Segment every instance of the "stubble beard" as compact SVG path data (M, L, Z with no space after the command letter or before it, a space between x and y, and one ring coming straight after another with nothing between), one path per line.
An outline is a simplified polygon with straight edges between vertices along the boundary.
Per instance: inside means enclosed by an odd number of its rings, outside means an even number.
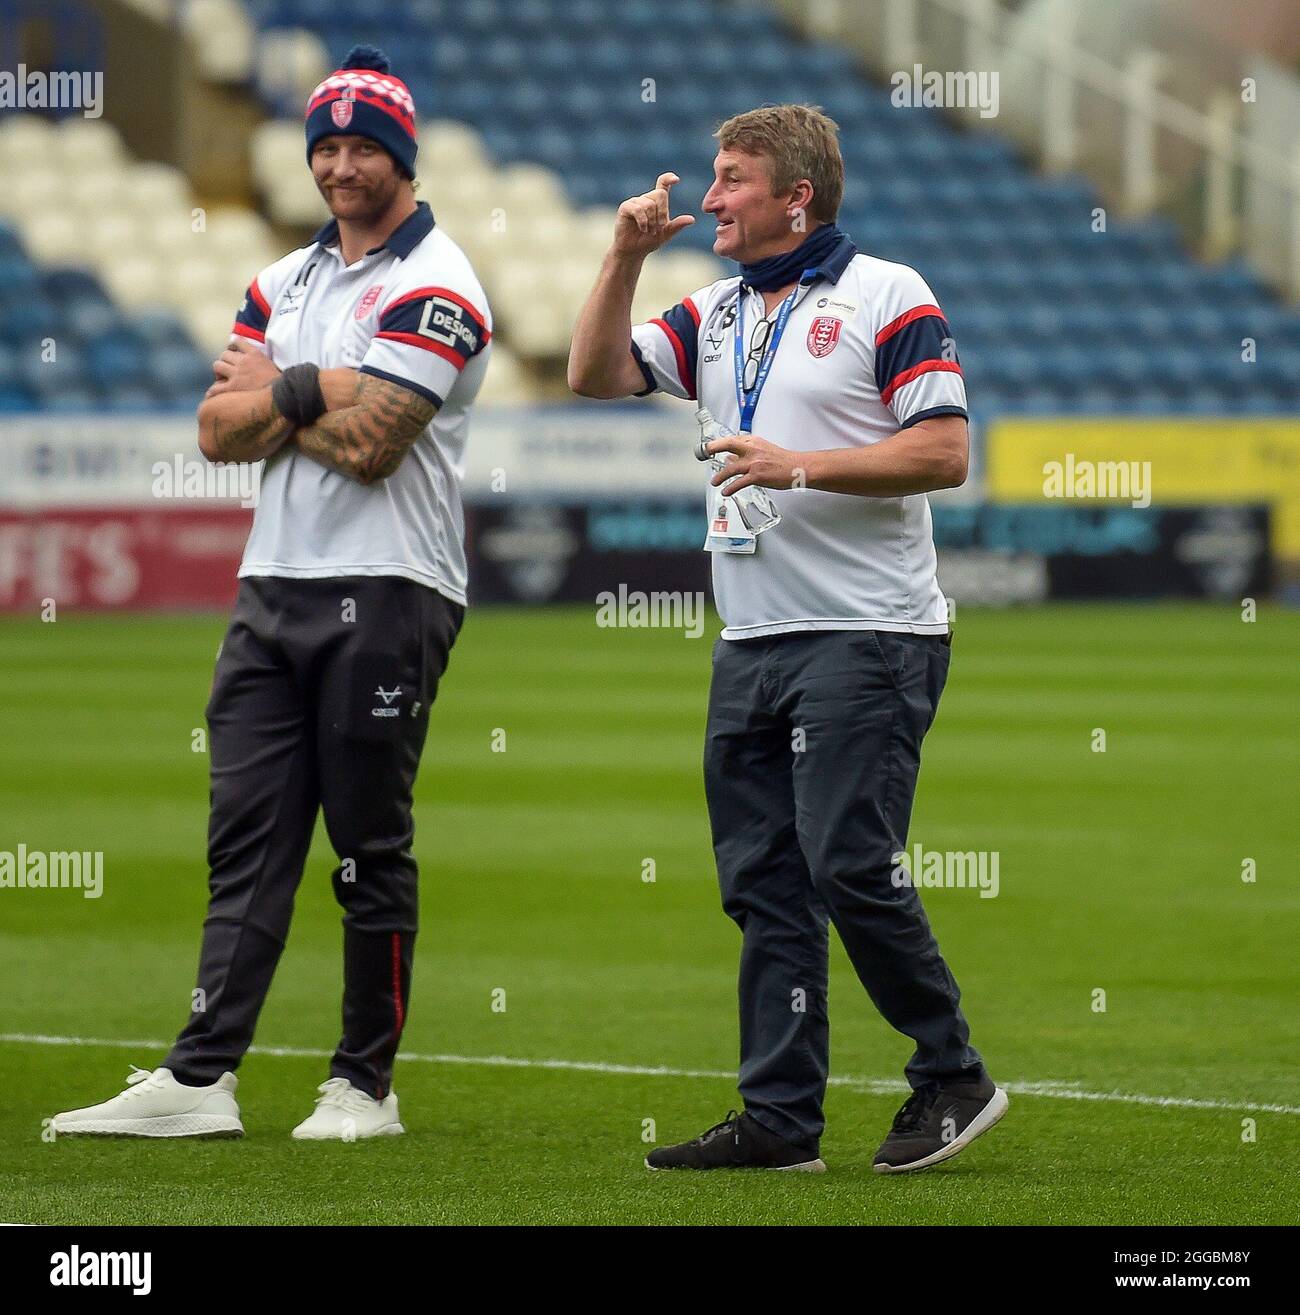
M401 178L395 173L386 183L377 184L364 190L349 193L347 207L342 213L336 207L331 195L318 185L324 199L334 218L365 227L374 225L390 211L396 199Z

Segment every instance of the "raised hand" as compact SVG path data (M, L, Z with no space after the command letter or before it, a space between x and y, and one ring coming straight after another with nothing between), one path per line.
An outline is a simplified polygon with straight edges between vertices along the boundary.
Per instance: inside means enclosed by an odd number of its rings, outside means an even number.
M691 214L670 218L670 188L681 180L675 173L665 172L659 176L654 189L642 195L625 200L619 207L615 227L614 250L626 256L645 256L658 249L682 230L696 222Z

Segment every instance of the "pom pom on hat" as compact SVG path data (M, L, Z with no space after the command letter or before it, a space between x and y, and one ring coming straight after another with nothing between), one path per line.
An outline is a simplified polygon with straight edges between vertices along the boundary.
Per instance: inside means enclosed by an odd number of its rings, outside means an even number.
M355 69L365 69L387 74L390 69L390 61L384 53L375 46L360 44L353 46L339 66L340 70Z

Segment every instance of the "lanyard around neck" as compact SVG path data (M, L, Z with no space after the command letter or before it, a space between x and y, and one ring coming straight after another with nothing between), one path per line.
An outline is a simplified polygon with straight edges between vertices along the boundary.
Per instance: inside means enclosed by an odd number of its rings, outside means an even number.
M744 345L744 287L738 289L734 341L735 380L740 420L739 433L751 432L753 417L762 391L772 365L789 317L801 291L817 275L815 268L804 271L796 285L782 302L771 334L758 368L753 388L746 393L744 386L744 376L746 357Z

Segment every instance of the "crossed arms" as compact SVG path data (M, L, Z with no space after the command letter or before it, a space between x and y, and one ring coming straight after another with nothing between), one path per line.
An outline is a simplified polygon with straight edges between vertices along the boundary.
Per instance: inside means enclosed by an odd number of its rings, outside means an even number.
M213 366L217 377L198 409L199 448L213 462L250 462L269 457L285 446L293 446L318 463L364 486L391 476L435 413L436 405L410 389L383 378L346 368L321 370L319 379L328 410L310 426L297 428L278 411L272 399L271 386L280 372L265 354L241 338L236 340Z

